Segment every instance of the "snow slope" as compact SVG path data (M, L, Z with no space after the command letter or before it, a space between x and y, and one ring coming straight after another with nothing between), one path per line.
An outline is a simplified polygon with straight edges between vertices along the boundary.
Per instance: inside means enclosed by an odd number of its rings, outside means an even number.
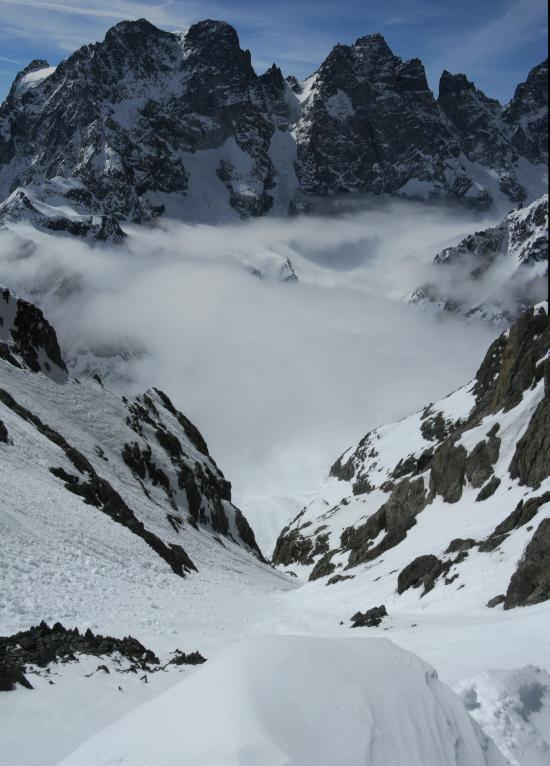
M410 766L504 766L505 760L469 717L461 703L424 662L384 640L331 640L310 638L284 637L249 640L234 645L173 689L118 721L62 762L63 766L106 766L116 763L148 766L152 764L198 766L310 766L406 764Z
M82 757L117 756L122 745L131 764L149 745L120 739L127 725L147 732L156 749L168 745L159 734L178 711L172 711L173 699L193 708L188 717L178 715L173 736L189 731L182 746L205 746L205 739L192 740L209 722L207 744L216 740L235 751L252 743L268 749L239 754L254 766L282 752L309 766L317 738L326 730L322 753L341 763L337 749L341 736L366 748L364 717L356 724L357 708L376 717L379 704L398 705L422 728L437 698L439 723L450 720L451 731L473 747L463 756L469 764L482 757L479 735L456 700L417 659L405 659L401 651L386 642L363 641L363 636L390 638L396 646L422 656L460 694L464 704L514 766L542 766L550 739L546 674L548 670L549 601L504 610L486 607L487 600L506 591L519 560L541 524L549 516L549 505L542 503L529 520L520 519L494 538L495 528L514 512L520 500L527 502L546 494L549 477L541 476L538 488L510 476L509 465L533 417L548 404L543 379L548 354L548 321L545 306L495 341L472 386L468 385L421 413L368 434L357 449L346 452L333 473L346 472L344 481L334 475L292 527L314 544L329 531L329 549L347 527L360 528L394 490L382 484L430 478L417 473L419 456L448 439L437 434L442 427L470 455L498 421L498 460L491 464L491 475L502 480L492 496L476 501L479 490L468 478L459 499L448 503L436 482L435 497L418 514L402 541L372 558L345 568L352 550L334 551L335 571L306 583L305 578L326 553L315 552L312 563L300 563L300 555L286 565L295 579L262 563L250 539L238 536L237 511L222 495L228 491L198 434L189 431L154 389L132 402L106 390L98 381L62 377L59 383L44 367L33 373L23 360L21 343L35 337L32 333L13 340L14 302L0 299L4 307L4 342L20 366L0 358L0 388L35 416L22 416L4 394L0 402L0 633L9 634L44 620L123 637L130 632L165 659L175 648L200 651L209 659L203 670L185 673L185 680L151 707L148 704L83 746ZM0 763L3 766L53 766L114 720L181 680L179 673L155 673L145 685L139 678L96 672L98 658L51 667L51 676L31 677L36 688L0 694L0 717L5 726ZM54 429L105 479L147 529L167 545L180 545L198 571L176 576L167 560L123 524L69 490L50 467L79 472L60 443L56 444L37 425L36 418ZM199 481L200 472L195 464L197 486L203 487L202 515L194 525L189 499L176 483L177 469L155 432L162 428L176 436L192 462L210 471L216 486ZM427 738L373 739L373 753L381 759L402 754L406 746L418 761L439 766L448 746L447 724ZM448 572L400 592L395 591L402 568L419 556L433 555L445 564L451 560ZM166 491L159 476L139 478L120 455L124 444L135 441L167 475L171 492ZM389 616L374 628L349 628L355 611L385 603ZM344 652L341 642L274 638L237 645L223 654L227 646L244 637L302 636L346 639ZM465 555L445 553L452 538L473 541ZM242 684L228 702L219 689L238 675ZM37 355L43 365L47 328L38 337ZM376 676L376 698L356 668L364 667L365 678ZM396 719L385 715L379 726L392 735ZM270 505L291 512L292 499L270 501ZM401 670L389 674L382 661L385 655ZM229 525L220 530L219 500ZM535 452L529 464L545 473ZM493 540L495 547L481 551L479 542ZM218 711L221 724L214 728L211 710ZM304 675L299 675L288 655L294 656ZM327 584L336 573L350 578ZM212 683L219 701L210 705ZM475 409L480 418L462 422ZM547 432L533 432L532 445ZM400 477L390 475L401 460ZM210 713L200 715L202 699ZM364 483L358 495L351 484ZM366 478L376 489L366 492Z
M379 596L380 587L389 597L398 586L400 600L409 606L422 597L425 604L463 603L479 606L506 591L527 543L533 536L533 527L550 515L550 467L546 421L548 402L548 364L550 329L544 305L526 313L492 344L474 380L444 399L399 422L375 429L337 460L331 470L332 480L280 535L273 556L274 563L305 575L312 579L340 576L360 579ZM405 566L423 556L433 557L422 561L417 579L397 581ZM533 512L521 518L521 507L532 499Z

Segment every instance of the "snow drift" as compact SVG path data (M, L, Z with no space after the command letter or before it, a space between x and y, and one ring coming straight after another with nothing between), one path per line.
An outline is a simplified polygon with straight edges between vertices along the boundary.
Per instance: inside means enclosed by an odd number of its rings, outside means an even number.
M505 759L474 722L457 696L439 680L431 666L385 639L324 639L287 636L248 640L234 644L182 683L138 708L91 739L62 762L62 766L103 766L126 763L136 766L255 766L353 766L403 764L410 766L482 766L505 766Z

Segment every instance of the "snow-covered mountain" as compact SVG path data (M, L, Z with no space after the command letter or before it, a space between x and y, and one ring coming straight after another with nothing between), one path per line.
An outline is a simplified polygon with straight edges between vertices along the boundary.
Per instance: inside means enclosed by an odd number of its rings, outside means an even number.
M259 77L252 68L249 52L241 49L235 29L223 22L207 20L193 25L185 34L165 33L143 19L114 25L102 42L84 46L54 68L42 60L32 62L16 78L0 114L0 226L26 215L40 226L103 239L122 237L116 221L144 222L163 214L187 220L206 220L263 215L270 211L282 214L307 207L311 198L350 191L459 199L485 208L496 194L515 201L530 199L545 175L547 121L547 62L534 69L505 108L482 94L462 75L443 73L438 100L430 92L420 60L401 61L378 34L359 38L353 46L337 45L312 77L301 83L290 76L286 81L276 64Z
M29 657L25 681L7 676L18 688L0 696L0 715L7 725L2 748L8 763L39 764L106 762L123 756L138 765L152 760L200 762L213 739L203 733L204 710L209 710L208 727L224 724L227 739L216 738L224 764L236 746L262 763L275 754L340 756L340 743L353 744L360 760L369 751L381 764L408 751L420 763L506 764L486 735L492 736L513 765L541 766L547 757L547 674L537 666L546 651L544 600L550 597L548 574L549 447L548 442L548 360L550 332L546 307L535 308L493 343L474 381L441 402L399 423L377 429L335 463L328 486L281 535L273 560L299 577L279 572L262 561L251 529L230 500L230 486L216 466L196 428L156 389L130 400L106 390L100 380L78 380L67 375L54 332L40 312L5 289L1 292L0 427L1 628L0 654L6 649ZM186 668L191 655L171 654L176 646L200 651L210 660L199 672ZM409 737L394 737L396 705L414 724ZM337 690L341 715L326 721L326 709ZM292 683L297 696L284 717L279 716ZM177 728L170 722L179 708L191 711ZM420 653L442 673L442 684L431 667L404 649ZM324 675L326 683L312 696L313 681ZM221 652L228 644L245 636L250 640ZM220 688L232 689L231 706L220 692ZM482 734L465 711L484 725ZM7 679L0 656L0 682Z
M474 379L442 400L401 421L374 429L333 464L327 490L302 510L278 538L272 562L342 588L355 579L374 602L424 599L425 610L442 603L469 602L473 607L503 605L504 610L550 600L550 440L550 325L545 304L528 311L491 345Z
M528 206L512 211L499 225L470 235L456 246L446 248L435 256L434 263L438 268L433 272L439 279L416 289L409 297L410 302L437 312L446 311L469 318L483 319L508 325L531 305L546 298L548 273L548 194Z
M0 492L6 511L0 519L3 546L21 561L34 561L40 572L46 559L57 556L60 569L76 572L71 560L77 550L93 550L99 540L109 540L146 565L171 571L182 577L199 569L188 549L199 538L216 550L221 546L238 546L261 561L262 557L252 531L241 511L231 503L231 486L213 460L198 429L178 410L161 390L153 389L131 400L107 391L99 378L82 381L68 376L54 331L37 308L3 288L0 294L0 442L2 477ZM22 581L17 577L10 596L16 599ZM75 574L75 588L86 589L86 581ZM75 529L79 529L77 546L70 544Z

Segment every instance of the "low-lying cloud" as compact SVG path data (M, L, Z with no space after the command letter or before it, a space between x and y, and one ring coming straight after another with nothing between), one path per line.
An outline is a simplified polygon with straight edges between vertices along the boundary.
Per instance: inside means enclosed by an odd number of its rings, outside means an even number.
M434 253L472 231L492 223L461 210L395 201L370 203L351 200L338 214L282 220L268 219L243 224L212 226L164 222L152 229L130 227L127 248L92 247L74 239L41 234L23 226L0 235L0 281L39 303L53 323L69 356L90 348L96 356L80 357L77 370L89 363L109 378L107 384L140 392L153 385L164 389L203 432L216 459L240 495L300 492L316 489L335 457L372 427L406 415L458 387L473 374L495 330L449 318L437 319L398 299L429 279ZM278 267L289 257L300 281L283 283L276 278ZM108 356L114 349L132 351L130 358ZM252 275L258 268L265 278Z

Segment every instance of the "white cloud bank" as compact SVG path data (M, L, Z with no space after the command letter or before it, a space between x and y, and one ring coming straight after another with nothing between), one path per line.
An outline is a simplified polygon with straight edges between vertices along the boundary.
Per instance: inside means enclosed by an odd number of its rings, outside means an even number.
M229 226L196 226L166 222L156 228L131 228L127 248L94 248L73 239L43 235L24 227L0 234L0 281L40 303L55 326L66 350L129 348L143 351L129 361L92 358L104 374L127 378L123 385L137 391L154 385L165 390L202 431L214 456L240 495L314 491L337 455L374 426L401 417L455 389L475 372L494 331L452 319L437 320L395 298L426 280L434 253L492 222L450 208L395 201L359 204L340 214L284 220L268 219ZM296 284L256 278L241 265L281 261L289 256L300 279Z

